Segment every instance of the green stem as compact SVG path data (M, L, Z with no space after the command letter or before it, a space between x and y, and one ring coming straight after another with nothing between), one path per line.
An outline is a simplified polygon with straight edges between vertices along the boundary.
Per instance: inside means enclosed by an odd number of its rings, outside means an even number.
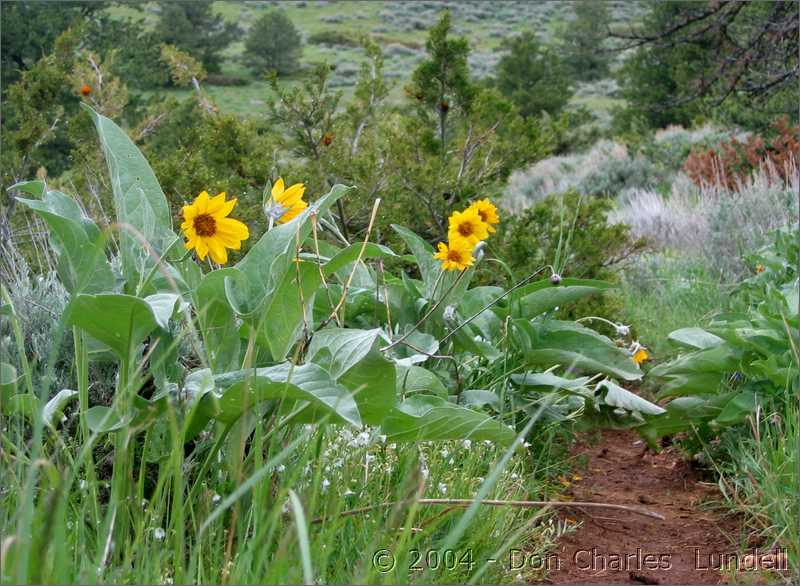
M130 472L129 465L129 426L123 426L123 428L116 432L114 450L114 460L112 476L112 483L111 506L116 508L114 531L116 546L115 554L124 552L129 525L129 509L128 504ZM131 405L129 382L130 361L128 358L121 360L116 395L118 399L117 416L121 418L126 417L129 412Z

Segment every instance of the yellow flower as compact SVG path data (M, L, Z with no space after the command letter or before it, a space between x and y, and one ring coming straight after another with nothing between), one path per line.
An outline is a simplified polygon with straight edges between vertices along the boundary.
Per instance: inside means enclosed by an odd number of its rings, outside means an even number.
M477 200L470 205L468 209L472 209L476 210L485 224L487 224L488 233L493 233L496 231L493 226L500 222L496 206L488 199L484 199L482 200Z
M472 245L464 239L456 239L448 244L442 243L438 243L438 252L434 254L434 258L442 261L442 268L445 270L458 270L463 271L474 263L474 258L472 255Z
M265 207L265 213L279 224L287 223L301 213L308 205L302 198L306 187L301 183L297 183L286 189L283 181L280 177L274 184L271 191L271 205Z
M461 212L455 212L450 216L449 221L448 239L452 242L462 239L466 240L473 246L488 237L488 224L485 223L476 209L469 208Z
M765 271L765 267L761 264L757 264L755 268L755 272L758 274L762 273Z
M647 351L642 347L641 347L635 351L633 355L633 360L639 365L648 360L650 357Z
M227 248L239 250L241 246L241 241L249 238L249 231L246 225L239 221L228 217L236 204L236 198L226 201L225 191L210 199L208 192L204 191L189 205L183 206L183 221L181 228L187 239L185 246L188 250L195 249L198 256L202 262L208 254L213 261L219 264L224 264L228 261Z

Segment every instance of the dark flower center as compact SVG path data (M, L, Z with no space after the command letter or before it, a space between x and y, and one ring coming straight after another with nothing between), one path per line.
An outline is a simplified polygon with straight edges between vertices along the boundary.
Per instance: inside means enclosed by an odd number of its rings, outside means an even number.
M460 251L456 250L449 250L448 253L448 260L452 261L453 262L460 263L462 260L462 255Z
M458 226L458 231L461 235L465 237L469 236L473 234L473 227L471 222L463 222Z
M214 218L207 214L199 214L193 221L194 228L197 234L204 237L213 236L216 231L216 222Z

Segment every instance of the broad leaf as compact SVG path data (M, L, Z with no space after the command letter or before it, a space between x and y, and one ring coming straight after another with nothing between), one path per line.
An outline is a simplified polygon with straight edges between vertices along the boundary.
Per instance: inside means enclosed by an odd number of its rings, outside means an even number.
M236 280L226 279L226 294L232 307L241 315L252 321L256 320L265 300L274 294L295 259L297 244L302 244L311 232L310 218L312 213L322 214L351 188L336 184L330 192L312 204L290 222L275 227L265 233L236 266L242 277Z
M104 252L105 238L95 224L85 215L83 211L73 199L62 193L54 191L45 191L41 200L18 198L19 202L31 209L44 219L50 231L50 242L58 256L57 272L61 281L69 292L74 295L83 292L91 293L113 291L115 283L115 279Z
M396 376L394 364L385 358L379 349L383 341L381 329L367 330L329 328L316 333L308 349L307 360L321 366L329 372L332 378L353 392L362 420L368 424L379 424L396 401L395 389L396 383Z
M611 283L603 281L565 278L557 285L552 284L549 279L537 281L523 287L511 295L510 303L512 307L512 313L516 316L524 317L529 319L558 307L564 307L588 296L600 293L614 287Z
M203 278L196 290L197 315L206 338L206 353L211 366L214 372L224 372L234 370L240 366L240 353L241 341L234 313L228 302L225 292L225 279L238 271L233 266L209 272Z
M285 273L283 280L275 292L268 301L260 323L259 343L269 349L273 361L283 361L299 337L305 320L311 331L313 325L310 308L314 301L316 292L321 284L320 268L315 262L299 262L296 266Z
M533 324L527 329L531 338L525 353L526 362L531 365L549 367L558 364L567 369L574 369L594 373L602 373L627 380L636 380L643 376L638 366L627 352L619 348L608 338L576 323L556 320L550 320L542 323Z
M68 320L70 324L76 325L98 340L110 347L120 359L126 360L130 358L133 348L142 342L158 325L150 305L144 299L122 294L105 294L91 295L81 294L74 299L70 307Z
M53 426L57 424L56 417L60 417L63 410L69 401L77 398L79 392L69 389L62 389L45 404L42 411L42 417L45 424L49 426Z
M511 445L516 436L514 430L485 414L455 404L436 396L415 395L407 399L392 410L381 426L384 433L393 441L428 441L461 439L490 440L505 446Z
M422 279L425 286L424 296L428 299L432 298L435 285L442 271L440 264L434 257L434 249L424 240L411 230L399 225L393 224L392 227L405 242L411 251L419 268Z
M317 365L309 364L298 366L285 363L272 367L244 370L218 375L213 378L213 385L219 392L210 390L201 380L209 380L207 376L195 376L193 380L201 392L197 407L192 413L192 419L187 425L185 438L186 442L202 430L208 420L212 418L227 424L232 424L245 412L265 400L280 400L307 401L317 420L327 419L331 422L343 421L356 425L362 424L358 409L349 391L333 381L328 373Z
M153 265L154 261L143 245L142 240L146 241L160 256L175 239L169 206L162 190L151 168L139 150L127 134L112 121L84 105L85 109L91 114L107 162L113 191L116 216L120 229L119 239L123 274L130 290L134 290L140 279Z
M611 407L624 409L650 415L658 415L665 413L665 409L640 397L618 385L609 379L606 379L597 384L595 392L597 396L602 402Z
M676 330L669 334L668 338L672 341L683 346L701 350L721 345L725 340L699 327L688 327Z
M424 368L417 366L402 366L398 365L396 368L396 382L397 392L400 396L418 393L440 396L446 399L448 394L446 388L438 377L432 372Z

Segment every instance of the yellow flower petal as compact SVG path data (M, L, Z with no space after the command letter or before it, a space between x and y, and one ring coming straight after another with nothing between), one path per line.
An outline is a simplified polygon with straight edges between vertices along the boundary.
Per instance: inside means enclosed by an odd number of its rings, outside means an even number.
M226 202L226 192L222 192L210 199L208 206L205 212L212 215L217 215L219 211L223 208Z
M210 238L206 240L208 245L210 256L213 261L219 264L223 264L227 263L228 257L225 246L216 238Z
M271 192L272 197L277 201L280 198L284 191L284 182L282 178L278 178L278 179L273 185Z
M203 191L198 196L194 203L196 209L197 215L202 214L207 212L209 201L209 196L207 192Z
M289 208L293 206L301 200L305 190L305 186L301 183L297 183L286 189L278 200L280 204L287 208Z

